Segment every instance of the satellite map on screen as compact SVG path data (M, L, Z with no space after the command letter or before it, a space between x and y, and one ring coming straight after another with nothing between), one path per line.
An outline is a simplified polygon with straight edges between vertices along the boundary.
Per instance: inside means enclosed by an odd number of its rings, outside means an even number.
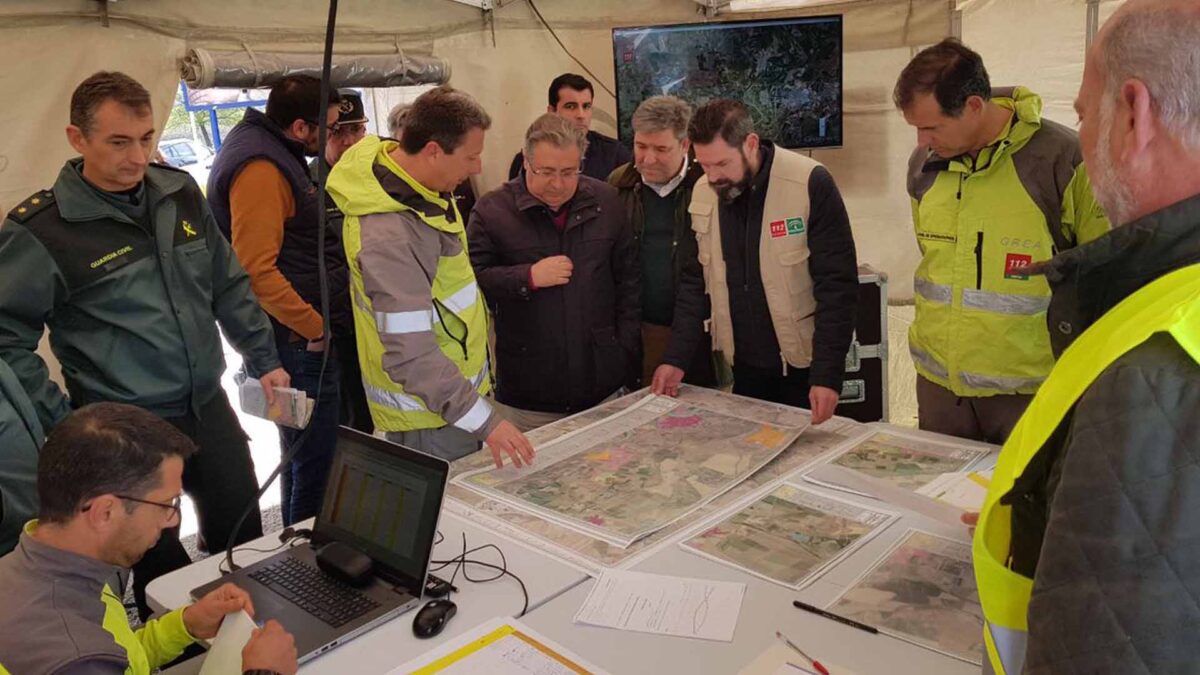
M715 23L614 29L613 34L620 138L630 143L632 139L630 117L640 102L653 95L671 94L698 105L717 97L741 100L750 110L759 135L787 148L842 145L842 22L840 16L779 20Z

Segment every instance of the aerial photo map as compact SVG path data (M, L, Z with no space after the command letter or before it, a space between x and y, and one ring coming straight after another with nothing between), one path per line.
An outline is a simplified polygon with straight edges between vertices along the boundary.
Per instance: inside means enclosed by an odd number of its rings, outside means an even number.
M651 96L665 94L678 96L697 106L713 98L731 98L742 101L750 109L758 134L785 147L817 147L842 145L842 24L837 18L824 17L798 20L739 22L617 29L613 33L620 137L628 142L633 138L629 119L639 103Z
M678 519L743 481L789 446L803 428L778 426L717 412L701 406L650 395L637 404L538 448L538 460L530 469L491 468L462 475L456 481L502 500L518 504L619 546L626 546Z
M967 447L957 447L884 433L877 433L833 460L831 464L854 470L882 480L907 490L916 490L944 474L962 470L986 454L986 450Z
M893 519L890 515L826 497L785 484L722 522L704 531L682 544L685 549L727 563L756 575L797 589L834 562L865 542Z
M912 529L903 539L838 600L828 609L832 612L875 627L880 631L979 665L983 655L982 616L971 560L970 543L955 541Z

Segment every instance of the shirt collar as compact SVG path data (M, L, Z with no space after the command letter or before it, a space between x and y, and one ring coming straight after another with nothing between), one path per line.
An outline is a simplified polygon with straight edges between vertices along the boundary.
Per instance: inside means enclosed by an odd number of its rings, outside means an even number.
M689 157L685 154L681 169L677 175L668 182L661 184L656 184L643 180L643 184L650 188L661 198L665 198L677 187L682 183L687 173L689 166Z

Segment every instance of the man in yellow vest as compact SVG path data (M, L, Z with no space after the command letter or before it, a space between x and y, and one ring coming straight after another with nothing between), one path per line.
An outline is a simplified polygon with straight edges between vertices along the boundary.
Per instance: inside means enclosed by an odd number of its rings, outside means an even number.
M333 168L326 187L345 216L343 239L351 274L351 297L363 383L375 429L385 431L388 439L451 461L476 451L485 440L498 466L504 452L519 466L532 462L533 448L523 434L498 415L486 398L491 389L486 306L468 258L464 222L451 193L466 178L479 173L485 133L492 121L473 98L448 87L439 87L420 96L409 111L400 142L369 136L351 147Z
M732 364L735 394L811 409L814 425L828 420L836 409L842 385L846 356L853 334L858 285L855 245L841 194L827 169L810 158L759 138L745 105L729 99L715 99L698 108L689 124L689 136L705 176L696 182L689 207L692 228L697 237L699 262L704 271L685 268L676 295L676 306L703 304L703 292L711 299L712 348ZM673 326L669 351L680 355L679 363L690 363L692 356L677 348L679 343L700 344L701 321ZM662 364L656 369L651 388L657 393L675 394L685 372L676 365Z
M1195 58L1196 35L1200 35L1200 6L1192 0L1131 0L1105 25L1089 52L1077 102L1083 151L1096 195L1116 226L1107 236L1057 256L1044 269L1054 293L1049 313L1058 361L1003 448L974 539L974 563L985 619L989 666L999 673L1135 673L1197 672L1196 626L1200 624L1200 474L1196 459L1200 454L1200 100L1200 60Z
M981 56L952 38L920 52L901 72L893 95L907 122L917 129L918 146L910 161L908 180L915 232L923 256L914 276L915 320L910 329L910 351L916 367L920 428L992 443L1002 443L1053 364L1045 319L1050 291L1045 279L1028 271L1030 266L1103 234L1110 228L1090 191L1075 131L1041 117L1042 99L1023 87L992 90Z

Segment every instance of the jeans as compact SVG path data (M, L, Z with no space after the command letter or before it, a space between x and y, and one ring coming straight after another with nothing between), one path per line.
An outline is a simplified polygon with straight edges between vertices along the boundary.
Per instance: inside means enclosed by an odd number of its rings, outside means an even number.
M337 355L331 352L327 361L320 394L309 422L307 438L280 475L282 495L281 509L283 522L286 526L316 515L320 511L336 443L339 420L339 369ZM305 342L291 342L277 346L282 366L290 375L291 387L306 392L310 398L316 397L318 380L325 353L307 350ZM305 430L279 426L282 456L300 439Z
M198 518L200 541L208 552L216 554L225 550L236 521L249 504L255 501L258 486L247 437L223 390L200 407L199 414L165 419L196 443L198 451L186 461L183 476L184 491L193 499ZM163 531L158 542L134 567L134 593L140 617L144 620L151 614L145 599L145 587L151 580L192 563L179 539L179 526ZM235 544L240 544L262 536L261 515L256 505L240 529Z

